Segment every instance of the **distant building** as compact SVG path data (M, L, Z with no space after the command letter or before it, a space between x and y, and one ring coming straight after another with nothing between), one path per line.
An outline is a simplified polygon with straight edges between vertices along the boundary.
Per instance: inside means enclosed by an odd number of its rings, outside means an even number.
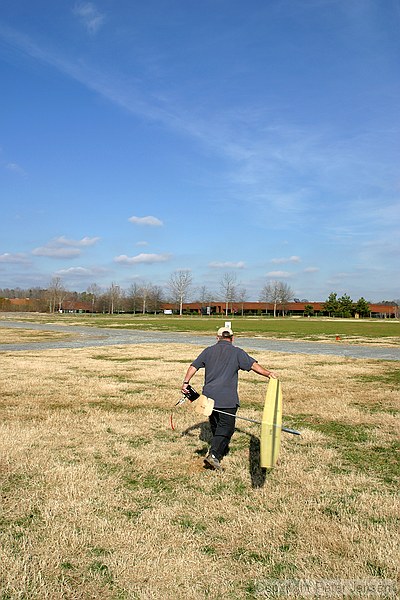
M78 301L71 301L67 300L62 302L61 308L62 312L69 313L92 313L92 303L88 302Z
M325 302L310 302L296 299L292 302L288 302L284 305L277 304L276 309L277 316L305 316L311 311L314 316L322 316L326 314L323 307ZM228 314L232 316L258 316L267 315L271 316L275 313L273 303L257 302L234 302L229 304ZM0 311L41 312L48 310L47 304L42 300L31 298L0 298ZM224 315L226 308L225 301L204 303L194 302L183 304L183 314L214 315ZM399 308L398 304L374 303L369 303L370 311L370 317L377 318L399 318ZM94 307L91 302L67 300L62 302L60 312L67 313L91 313ZM179 308L175 303L160 303L159 312L166 314L173 314L179 312Z
M315 302L301 301L297 299L293 302L289 302L284 305L277 304L276 309L276 314L288 316L304 316L307 312L306 307L312 307L314 316L323 316L325 312L323 307L325 302ZM241 316L260 315L268 315L272 316L274 313L274 304L262 302L234 302L229 304L228 314ZM226 306L224 302L211 302L206 304L202 304L198 302L186 303L183 304L183 310L184 314L207 314L224 315ZM399 308L395 303L394 305L369 303L371 317L384 318L397 318L399 315ZM174 303L161 303L161 311L170 310L177 313L178 309Z

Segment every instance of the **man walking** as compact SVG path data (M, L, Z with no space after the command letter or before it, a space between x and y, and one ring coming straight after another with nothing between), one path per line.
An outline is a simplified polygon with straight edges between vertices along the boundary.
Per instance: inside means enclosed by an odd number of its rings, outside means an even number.
M228 327L221 327L217 333L217 343L204 349L188 368L182 387L182 392L187 394L187 386L194 375L201 368L205 368L205 375L204 386L202 391L205 396L214 400L214 408L229 414L222 414L214 410L209 418L212 434L210 451L204 460L206 468L221 470L220 462L228 450L229 443L235 428L235 416L239 405L238 388L238 370L252 371L269 378L277 378L273 372L265 369L253 358L240 348L233 345L233 331Z

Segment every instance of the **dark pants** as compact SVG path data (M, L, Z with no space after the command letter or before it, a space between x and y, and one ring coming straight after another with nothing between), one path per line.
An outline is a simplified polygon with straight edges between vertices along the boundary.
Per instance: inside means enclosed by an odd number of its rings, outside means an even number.
M209 418L211 429L213 435L210 452L220 461L227 452L230 440L235 430L235 417L238 406L234 408L228 408L220 409L229 414L230 415L223 414L213 411Z

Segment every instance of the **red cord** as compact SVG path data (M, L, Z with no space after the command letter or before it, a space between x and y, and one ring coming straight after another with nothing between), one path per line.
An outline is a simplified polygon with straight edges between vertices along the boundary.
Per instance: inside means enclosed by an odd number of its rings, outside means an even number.
M170 417L170 421L171 429L174 430L175 430L175 428L173 424L173 414L171 413Z

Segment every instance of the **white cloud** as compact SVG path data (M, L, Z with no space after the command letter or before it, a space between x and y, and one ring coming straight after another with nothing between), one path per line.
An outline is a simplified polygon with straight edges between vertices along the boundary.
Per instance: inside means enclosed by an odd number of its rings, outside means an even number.
M49 245L36 248L32 251L32 255L53 258L73 258L81 255L81 251L79 248L63 247L59 247Z
M136 246L148 246L148 242L146 241L138 241L136 244Z
M73 12L80 20L84 26L90 34L96 34L104 23L105 17L97 8L93 3L89 2L81 2L76 5Z
M0 255L0 263L13 264L25 264L29 262L29 260L25 254L21 253L7 253L7 252Z
M91 246L101 239L98 237L85 237L80 240L67 239L64 235L54 239L52 243L67 246L78 247L82 247Z
M288 278L292 276L292 273L285 271L271 271L266 274L268 277L281 278Z
M51 240L44 246L36 248L31 253L36 256L40 256L52 258L73 258L81 255L81 248L94 245L100 238L98 237L85 237L79 240L69 239L64 236L60 236Z
M121 255L114 258L114 262L125 264L136 264L145 263L150 264L168 261L170 258L170 254L149 254L141 253L137 255L132 257L128 257L127 255Z
M214 261L210 263L209 262L209 267L214 268L224 268L241 269L245 268L245 264L243 261L235 262L229 262L231 261L224 262Z
M325 282L329 285L336 286L340 286L347 285L349 279L351 279L353 284L355 276L355 274L351 272L339 272L333 275ZM335 290L340 296L341 292L341 291L337 290Z
M311 266L304 269L304 273L313 273L318 272L321 270L317 267L313 267Z
M56 274L62 276L84 276L91 275L92 271L89 269L81 267L70 267L72 268L58 270Z
M159 219L156 217L152 216L148 215L150 216L141 217L133 216L128 219L131 222L138 225L155 226L162 226L163 222Z
M298 256L290 256L292 257L284 258L286 257L278 258L272 258L270 262L275 264L294 263L300 263L301 261L300 257Z

